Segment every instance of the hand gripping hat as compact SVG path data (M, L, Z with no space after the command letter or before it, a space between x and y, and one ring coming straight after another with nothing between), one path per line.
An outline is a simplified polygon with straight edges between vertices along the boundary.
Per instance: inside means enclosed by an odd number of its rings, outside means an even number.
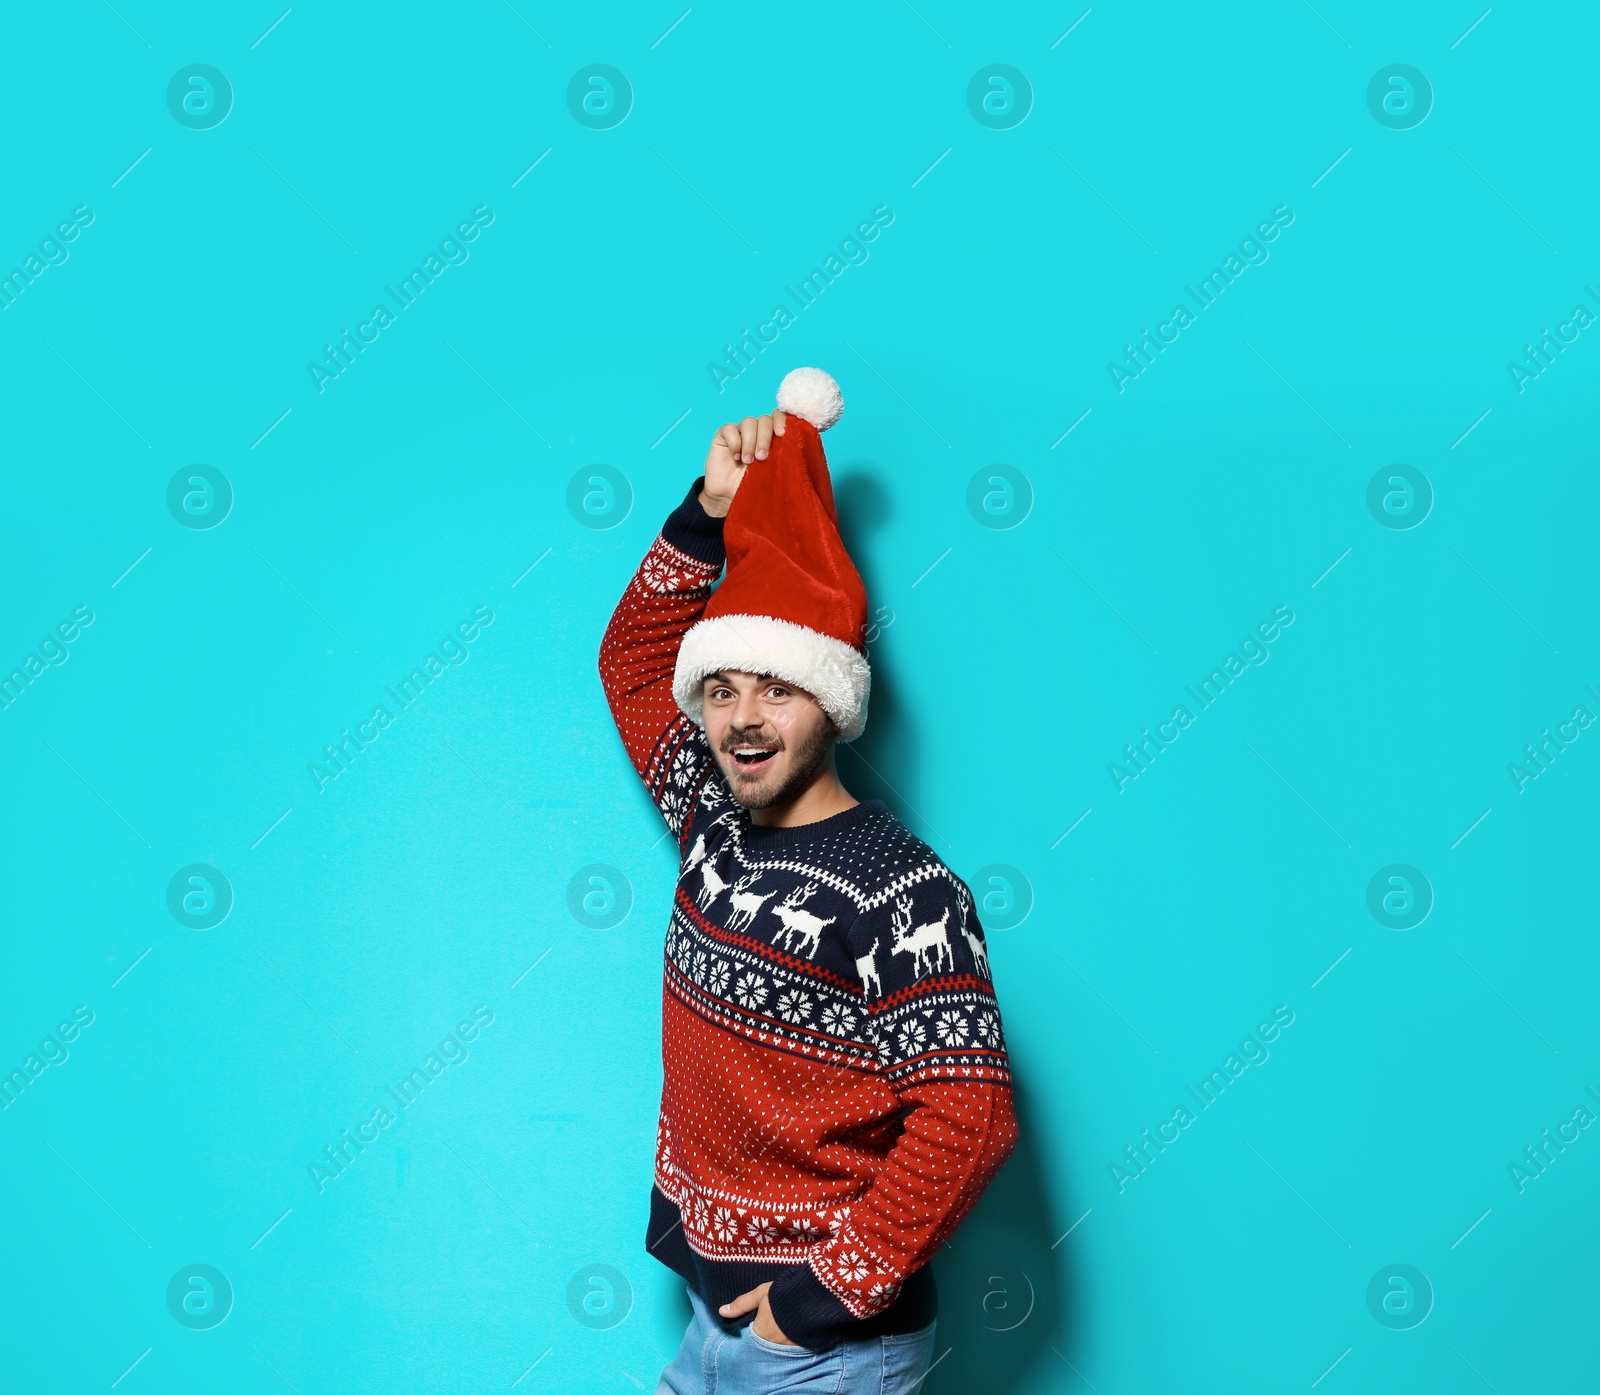
M700 620L685 636L676 661L673 690L681 710L703 727L703 679L716 672L741 671L776 677L810 693L834 721L841 740L852 741L864 731L870 687L870 669L863 649L868 607L864 585L842 542L821 436L843 413L842 397L836 381L817 368L799 368L788 374L779 387L776 405L788 415L784 434L773 438L767 460L749 464L724 522L727 571Z

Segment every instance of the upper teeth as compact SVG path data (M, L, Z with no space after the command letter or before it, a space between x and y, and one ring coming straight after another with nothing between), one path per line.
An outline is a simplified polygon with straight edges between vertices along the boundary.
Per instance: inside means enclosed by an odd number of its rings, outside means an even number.
M747 748L736 748L736 754L743 755L752 755L767 754L766 748Z

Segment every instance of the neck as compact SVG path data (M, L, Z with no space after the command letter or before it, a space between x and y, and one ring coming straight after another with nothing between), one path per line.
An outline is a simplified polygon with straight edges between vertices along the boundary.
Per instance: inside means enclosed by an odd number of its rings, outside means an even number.
M817 822L853 807L859 802L844 788L837 775L831 754L828 760L812 782L791 800L751 811L751 824L764 827L791 827Z

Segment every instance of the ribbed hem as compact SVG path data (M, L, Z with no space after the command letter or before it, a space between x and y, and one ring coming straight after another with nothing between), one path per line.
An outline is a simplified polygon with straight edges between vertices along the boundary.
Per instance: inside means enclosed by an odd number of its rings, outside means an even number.
M774 1282L767 1296L773 1319L784 1334L800 1345L815 1349L849 1337L866 1324L863 1320L854 1318L839 1300L823 1286L809 1265L795 1267ZM911 1332L915 1327L901 1329Z
M646 1250L682 1277L709 1306L720 1323L731 1332L753 1321L753 1313L734 1320L723 1319L717 1310L724 1304L767 1281L773 1284L768 1296L775 1320L787 1338L812 1350L822 1350L844 1340L914 1332L926 1327L937 1317L938 1295L931 1264L913 1272L904 1282L899 1296L890 1307L867 1319L856 1319L822 1285L808 1265L711 1260L700 1255L687 1245L678 1208L656 1186L652 1186Z
M682 503L668 516L661 533L670 544L700 561L719 566L725 563L726 557L723 535L724 519L709 516L697 498L704 484L704 476L695 479Z

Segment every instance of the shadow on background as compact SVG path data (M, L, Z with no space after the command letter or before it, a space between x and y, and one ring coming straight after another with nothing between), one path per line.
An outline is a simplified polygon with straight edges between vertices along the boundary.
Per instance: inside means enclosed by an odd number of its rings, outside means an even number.
M917 764L916 739L908 707L898 699L897 681L880 633L870 627L871 618L880 613L881 598L872 539L893 516L891 494L867 466L851 466L833 483L841 536L864 581L868 599L869 628L867 649L873 670L866 731L855 742L838 744L837 769L846 788L859 800L881 799L918 834L931 842L934 836L904 795Z
M973 1211L934 1260L939 1293L934 1369L922 1387L929 1393L1004 1395L1018 1388L1039 1361L1060 1369L1072 1357L1075 1335L1069 1298L1075 1286L1067 1267L1070 1243L1053 1250L1051 1246L1072 1222L1053 1214L1027 1087L1016 1078L1012 1087L1021 1136L1010 1159Z

